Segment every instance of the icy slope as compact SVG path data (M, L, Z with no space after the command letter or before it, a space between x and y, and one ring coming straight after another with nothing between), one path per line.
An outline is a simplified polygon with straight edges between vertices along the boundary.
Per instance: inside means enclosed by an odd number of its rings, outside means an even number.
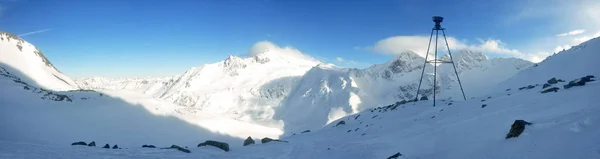
M78 88L77 84L71 79L56 69L50 62L36 47L20 38L9 33L0 31L0 63L8 66L15 70L8 70L12 72L23 73L19 76L27 76L31 78L31 80L25 82L48 89L55 90L72 90Z

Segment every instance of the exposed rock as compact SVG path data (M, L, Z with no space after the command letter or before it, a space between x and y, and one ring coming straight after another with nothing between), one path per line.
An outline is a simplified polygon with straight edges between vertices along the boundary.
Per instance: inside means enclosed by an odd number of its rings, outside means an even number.
M112 148L113 149L119 149L118 145L115 144Z
M221 149L225 151L229 151L230 149L229 150L229 145L227 143L216 141L210 140L208 140L204 142L197 145L197 147L206 146L213 146Z
M176 149L183 152L187 153L191 153L191 151L187 149L181 147L177 145L171 145L173 146L169 147L169 149Z
M261 143L264 143L262 144L274 141L282 142L286 142L287 144L287 141L280 140L276 139L273 139L266 137L262 139L261 138Z
M486 104L484 104L480 107L483 108L484 108L488 105Z
M344 120L340 121L335 125L336 127L340 125L345 125L346 124Z
M448 105L452 105L454 103L448 103Z
M70 145L87 145L85 142L81 141L77 142L75 142Z
M528 87L520 87L519 90L523 90L524 89Z
M399 153L399 152L387 158L388 159L396 159L401 156L403 155Z
M523 120L515 120L513 124L512 123L511 128L509 132L506 137L506 139L514 137L518 137L524 130L526 125L530 125L531 123L528 122Z
M153 145L143 145L142 148L157 148Z
M96 146L95 141L93 141L89 143L88 146L93 147L95 147Z
M243 146L245 146L255 144L255 142L250 136L243 142Z
M556 78L552 78L546 82L549 84L554 84L558 83L558 80Z
M533 85L529 85L529 87L528 85L526 89L532 89L536 87Z
M543 93L556 92L560 89L557 87L553 87L542 91L541 93Z
M106 145L101 148L104 148L109 149L110 147L110 145L108 144L104 144Z
M593 79L591 79L596 77L592 75L587 75L589 76L585 76L579 79L574 79L576 80L571 81L566 85L563 86L564 89L568 89L575 86L584 86L587 82L596 81Z
M307 133L312 131L309 130L305 130L305 131L300 132L302 133Z
M546 84L543 85L543 89L544 89L551 86L551 85L546 83Z

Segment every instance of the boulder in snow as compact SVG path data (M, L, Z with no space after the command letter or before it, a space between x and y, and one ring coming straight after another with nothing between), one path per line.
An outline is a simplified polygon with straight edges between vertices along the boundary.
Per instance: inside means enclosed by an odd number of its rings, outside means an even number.
M75 142L70 145L87 145L85 142L81 141L77 142Z
M173 145L167 149L176 149L183 152L187 153L191 153L191 151L187 149L181 147L177 145Z
M346 124L344 120L339 121L335 126L336 126L336 127L340 125L345 125Z
M104 144L106 145L101 148L104 148L109 149L110 147L110 145L108 144Z
M398 153L395 154L387 158L388 159L396 159L401 156L402 156L402 154L398 152Z
M523 120L515 120L513 124L512 123L511 128L509 132L506 137L506 139L510 138L517 137L524 131L526 125L530 125L531 123L528 122Z
M118 145L115 144L112 148L113 149L119 149Z
M307 133L312 131L309 130L305 130L305 131L300 132L302 133Z
M229 151L230 149L229 150L229 145L227 143L216 141L210 140L208 140L204 142L197 145L197 147L206 146L213 146L221 149L225 151Z
M143 145L142 148L157 148L153 145Z
M543 93L556 92L560 89L557 87L553 87L542 91L540 92Z
M250 136L243 142L243 146L245 146L255 144L255 142Z
M558 83L558 80L556 78L552 78L546 82L549 84L554 84Z
M264 143L262 144L274 141L282 142L286 142L287 144L287 141L280 140L276 139L273 139L266 137L262 139L261 138L261 143Z
M89 143L88 146L93 147L95 147L96 146L95 141L93 141Z

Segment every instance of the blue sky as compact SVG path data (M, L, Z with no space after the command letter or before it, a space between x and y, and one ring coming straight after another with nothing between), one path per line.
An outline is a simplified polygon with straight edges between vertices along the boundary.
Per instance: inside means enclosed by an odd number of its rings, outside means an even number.
M341 66L363 68L390 60L397 53L408 50L419 51L426 47L430 30L433 25L431 15L445 16L445 26L453 48L468 48L482 51L491 57L518 57L537 62L555 51L577 44L584 40L600 35L600 0L462 0L456 1L400 0L375 0L371 1L353 0L344 1L290 0L217 0L213 1L119 0L88 1L72 0L51 1L39 0L0 0L0 30L16 34L35 45L63 72L73 77L105 76L109 77L160 76L181 74L190 67L221 61L229 55L245 56L254 43L266 40L281 46L290 46L318 59Z

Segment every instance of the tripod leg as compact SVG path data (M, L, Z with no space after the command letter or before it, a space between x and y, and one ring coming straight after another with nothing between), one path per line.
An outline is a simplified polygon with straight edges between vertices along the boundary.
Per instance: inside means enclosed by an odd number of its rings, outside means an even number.
M466 100L466 98L461 82L458 74L456 68L455 64L450 51L447 40L445 35L445 31L442 29L443 34L446 45L449 53L450 59L452 61L452 65L453 65L456 76L459 83L460 88L463 96L464 100Z
M437 71L437 50L438 38L439 30L436 29L436 34L434 56L434 74L433 91L433 105L435 108L436 98L436 87Z
M420 92L420 89L424 73L425 69L427 63L428 55L429 50L432 38L434 29L433 28L430 35L430 39L428 45L426 54L424 63L421 76L417 91L417 94L415 96L415 101L418 101L418 96Z

